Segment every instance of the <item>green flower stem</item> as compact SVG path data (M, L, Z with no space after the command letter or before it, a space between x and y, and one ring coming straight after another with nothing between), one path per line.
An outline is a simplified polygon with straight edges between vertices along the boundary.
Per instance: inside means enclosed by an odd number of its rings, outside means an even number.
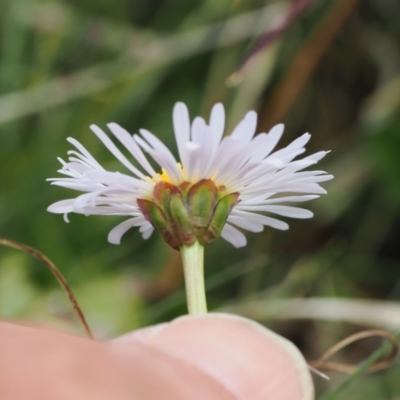
M207 309L204 279L204 248L197 240L193 245L187 246L182 246L180 249L183 263L188 310L189 314L203 314L207 313Z

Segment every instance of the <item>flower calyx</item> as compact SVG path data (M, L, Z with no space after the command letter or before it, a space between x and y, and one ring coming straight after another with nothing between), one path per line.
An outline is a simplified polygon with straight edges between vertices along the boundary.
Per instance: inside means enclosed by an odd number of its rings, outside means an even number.
M217 187L211 179L203 179L195 184L184 182L178 186L165 181L158 182L155 186L152 199L138 199L137 204L144 216L162 236L167 243L176 250L183 246L191 246L197 239L201 245L206 245L219 237L229 215L233 208L239 201L239 192L227 194L224 186Z

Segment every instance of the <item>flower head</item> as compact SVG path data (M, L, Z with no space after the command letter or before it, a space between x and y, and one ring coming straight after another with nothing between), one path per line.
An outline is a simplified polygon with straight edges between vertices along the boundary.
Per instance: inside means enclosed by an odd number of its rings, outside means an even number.
M105 170L79 142L72 138L67 139L77 149L69 151L69 162L61 160L62 168L58 171L67 177L49 179L53 184L84 192L76 198L60 201L51 205L47 211L66 214L73 212L88 215L122 215L131 217L110 231L108 241L118 245L123 234L132 227L137 226L146 240L155 228L173 248L178 248L182 245L190 245L197 240L202 244L206 244L220 236L237 247L245 246L246 237L238 228L258 233L267 226L282 230L288 229L288 224L270 215L297 218L310 218L314 215L306 209L281 204L312 200L327 192L318 184L334 178L323 171L302 171L323 158L328 152L321 151L301 159L294 159L304 152L311 135L306 133L281 150L272 152L282 135L284 128L282 124L277 125L268 132L255 135L257 114L251 110L236 127L230 136L223 137L225 121L224 107L219 103L213 107L208 125L202 117L196 117L191 124L188 111L184 103L176 103L173 112L173 122L180 163L176 160L172 153L158 138L147 130L141 129L139 135L132 135L116 123L107 124L109 129L136 161L134 166L128 159L99 127L92 125L91 129L115 157L130 171L130 175ZM150 163L146 154L159 166L160 171Z

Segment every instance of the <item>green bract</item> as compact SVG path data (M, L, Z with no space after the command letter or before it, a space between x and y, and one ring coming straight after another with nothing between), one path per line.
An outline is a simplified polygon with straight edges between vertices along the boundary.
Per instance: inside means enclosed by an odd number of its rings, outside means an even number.
M177 186L163 180L155 185L152 199L138 199L137 204L145 217L162 236L167 243L175 249L179 249L182 245L191 246L197 239L201 245L206 245L219 237L232 209L239 201L239 193L227 193L224 186L217 187L211 179L204 179L193 185L186 181Z

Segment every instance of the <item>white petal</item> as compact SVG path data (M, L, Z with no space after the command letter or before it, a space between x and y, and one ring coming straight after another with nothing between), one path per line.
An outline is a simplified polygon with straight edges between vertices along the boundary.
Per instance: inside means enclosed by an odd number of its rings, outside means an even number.
M214 105L211 111L210 118L210 126L212 133L213 149L215 151L220 142L223 135L225 123L225 114L223 105L220 102Z
M210 127L206 123L204 119L200 117L196 117L193 121L192 125L192 129L191 133L193 142L190 142L198 145L199 150L196 154L196 160L194 172L194 176L198 179L205 177L207 169L213 155L213 142L212 133ZM193 164L193 163L190 159L188 163Z
M259 222L254 220L250 220L239 216L234 215L230 215L227 220L228 222L233 224L243 229L253 232L259 232L263 231L264 227L264 225L263 224Z
M191 181L195 180L195 174L197 170L198 160L201 154L201 147L197 144L193 142L187 142L187 147L188 161L185 168L186 168L185 172L189 181Z
M93 163L80 153L74 150L71 150L66 153L69 155L69 161L74 162L80 163L86 166L90 169L99 170L104 170L104 168L100 168ZM63 169L65 168L65 164L64 163ZM73 157L74 154L77 157Z
M294 182L290 182L280 185L278 182L275 186L274 184L273 190L277 192L290 192L316 194L327 194L326 190L322 188L322 187L315 183L297 183L295 180Z
M281 138L284 131L284 124L280 123L271 128L267 135L269 139L269 143L268 150L271 151L273 150Z
M150 176L154 177L157 175L153 168L150 164L131 134L126 130L116 123L108 123L107 126L119 141L124 145L143 168L147 171Z
M261 160L268 156L272 151L275 147L280 139L284 131L284 124L278 124L273 127L267 134L263 133L259 134L254 138L252 142L252 146L254 146L254 150L253 159L256 160Z
M306 133L301 136L295 140L286 147L272 154L273 157L280 158L285 161L289 162L294 159L297 155L301 154L305 151L304 147L310 139L311 137L310 133Z
M66 139L68 140L67 141L74 145L90 163L97 168L101 170L105 170L104 169L96 160L86 149L84 146L79 143L76 139L70 137Z
M327 194L326 190L317 184L313 183L301 183L291 182L283 183L277 182L279 183L268 184L263 186L259 186L247 187L242 190L240 194L246 194L250 196L255 196L264 193L266 194L271 193L285 192L286 193L297 193L320 194Z
M190 121L188 109L184 103L179 102L175 104L173 111L173 123L176 141L181 161L184 168L186 167L187 161L186 144L190 139Z
M234 190L240 190L239 187L248 187L249 185L252 187L259 187L260 183L270 179L273 173L277 171L279 167L263 161L262 163L256 163L256 165L250 162L242 169L243 175L237 180L232 180L232 184L236 189ZM253 168L249 169L251 165Z
M63 168L64 173L67 171L76 172L74 173L82 174L87 171L91 169L89 166L81 162L69 162L65 164Z
M67 199L65 200L59 201L55 203L54 203L47 208L47 211L54 213L60 213L62 214L72 212L74 211L73 203L76 199Z
M205 173L211 176L217 172L222 173L226 170L225 166L228 161L235 155L236 150L235 150L238 145L238 141L229 137L225 137L221 142L214 156L214 159Z
M195 117L192 123L191 130L191 137L193 142L201 146L204 145L204 133L206 129L207 125L205 121L202 117Z
M149 238L153 232L154 230L153 226L148 222L146 222L140 227L139 231L141 232L142 236L145 240Z
M251 212L245 211L240 209L240 202L239 205L235 207L231 214L239 216L246 219L258 222L264 225L272 227L279 230L285 230L289 229L289 225L286 223L277 219L273 218L263 215Z
M103 215L122 216L126 216L139 215L138 209L131 206L125 206L127 207L119 206L104 206L100 205L90 206L91 205L83 207L82 211L74 210L75 213L83 214L87 216L92 215Z
M249 111L243 119L239 123L234 130L231 135L232 138L237 138L243 143L248 143L253 138L255 131L257 123L257 113L254 111Z
M319 161L323 158L328 154L331 152L329 151L320 151L304 158L304 160L311 159L316 160L314 161Z
M101 194L101 192L90 192L81 195L76 198L73 204L74 210L74 212L81 213L85 213L84 208L88 206L95 208L95 198Z
M171 152L165 144L152 133L144 129L139 129L140 133L147 142L153 147L154 151L152 152L147 150L158 163L156 156L162 164L160 166L165 169L172 179L180 180L182 177L181 171L179 170L177 162L175 158ZM135 134L135 140L137 137Z
M302 148L307 144L311 137L312 136L308 133L305 133L296 139L292 142L285 148L282 150L286 150L286 151L295 149Z
M237 248L245 246L247 242L245 235L237 229L232 226L228 224L225 224L224 228L223 228L221 236L227 241Z
M138 221L139 217L135 217L127 220L121 223L115 227L109 232L108 237L108 241L113 244L120 244L121 237L132 227L136 225L144 223L143 222L143 220Z
M308 210L296 207L285 206L279 205L259 205L261 206L256 205L246 206L244 205L240 207L241 210L254 211L261 211L268 212L276 214L287 217L294 218L305 219L313 217L313 213Z
M87 192L89 191L98 190L101 186L101 185L93 183L94 182L85 183L87 182L79 182L79 181L75 179L76 180L69 182L66 177L65 181L62 179L53 181L51 184L54 185L71 189L81 191Z
M302 202L311 200L321 197L317 195L305 195L303 196L297 196L279 197L266 200L258 200L256 199L247 201L244 205L264 205L280 203L289 202ZM244 204L244 202L241 202L242 207Z
M161 168L163 168L169 173L171 166L176 163L171 163L170 157L169 154L166 154L162 152L159 152L153 149L143 138L138 135L135 134L133 137L140 147L146 151L154 160Z
M320 171L316 170L312 171L307 171L297 172L299 170L295 169L294 172L296 172L295 174L290 174L286 177L284 179L285 181L288 177L291 178L295 178L296 180L304 178L312 177L320 175L324 175L327 173L324 171ZM298 162L293 162L289 165L293 165L297 163ZM291 166L289 169L293 170Z
M145 181L137 179L128 175L117 172L101 171L88 171L84 176L95 182L105 185L114 186L115 188L124 189L127 191L141 189L145 191L148 191L152 189L155 183L150 183L149 181Z
M99 127L95 125L91 125L90 128L103 143L114 156L127 168L134 174L142 179L146 177L144 174L131 164L118 148L115 145L110 139Z
M328 181L334 178L334 176L332 175L320 175L318 176L312 176L304 178L296 179L296 182L311 183L318 183Z
M275 229L282 230L287 230L289 229L289 225L286 223L277 219L262 215L261 216L258 214L259 217L263 217L259 219L264 225L269 226Z

